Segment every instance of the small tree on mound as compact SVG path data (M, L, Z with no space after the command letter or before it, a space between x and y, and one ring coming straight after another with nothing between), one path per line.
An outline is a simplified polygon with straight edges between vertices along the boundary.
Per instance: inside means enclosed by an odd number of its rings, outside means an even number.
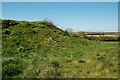
M48 26L52 28L56 27L55 26L52 21L48 20L47 21L47 17L45 20L41 22L42 24Z

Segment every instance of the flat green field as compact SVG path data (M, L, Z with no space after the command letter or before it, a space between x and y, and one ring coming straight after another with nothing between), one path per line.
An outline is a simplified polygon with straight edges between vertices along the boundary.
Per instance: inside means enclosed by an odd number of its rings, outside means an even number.
M118 42L104 42L90 41L86 39L82 38L79 37L65 31L61 31L61 30L44 25L39 22L20 22L16 21L17 24L7 25L6 20L2 22L6 24L2 26L2 56L3 62L2 66L3 72L3 78L54 78L114 78L118 77Z

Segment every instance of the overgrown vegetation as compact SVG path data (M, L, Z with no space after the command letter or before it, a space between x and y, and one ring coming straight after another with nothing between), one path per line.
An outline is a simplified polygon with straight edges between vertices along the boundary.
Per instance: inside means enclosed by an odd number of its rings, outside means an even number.
M119 41L119 39L120 37L116 37L106 36L102 36L96 37L92 36L88 36L85 38L89 40L102 41Z
M2 72L3 78L109 78L109 77L113 78L118 77L118 43L116 42L104 42L90 41L86 39L70 33L66 31L63 31L55 26L54 24L48 21L33 22L21 21L7 20L3 20L2 24L2 64L3 62L2 68Z

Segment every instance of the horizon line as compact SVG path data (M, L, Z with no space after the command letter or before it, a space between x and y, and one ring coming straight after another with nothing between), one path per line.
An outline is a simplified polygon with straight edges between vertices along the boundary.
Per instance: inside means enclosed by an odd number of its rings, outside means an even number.
M10 20L21 21L34 22L43 21L45 20L23 20L11 19L0 19L1 20ZM83 31L85 30L79 31L74 31L73 29L73 32L120 32L119 30L117 31ZM61 29L59 25L58 27L57 25L55 26ZM63 28L66 29L68 28ZM54 24L54 21L53 22Z

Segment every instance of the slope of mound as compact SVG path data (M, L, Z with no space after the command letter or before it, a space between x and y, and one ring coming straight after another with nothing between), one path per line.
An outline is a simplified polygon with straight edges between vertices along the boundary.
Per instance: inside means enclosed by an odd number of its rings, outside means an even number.
M7 77L28 78L60 78L65 77L63 78L68 78L73 77L71 78L96 77L117 77L117 55L118 57L117 48L117 43L97 42L87 41L89 40L79 38L79 37L65 31L63 31L52 24L47 24L43 22L33 22L19 21L7 20L3 20L2 27L2 46L3 66L3 77L7 78Z

